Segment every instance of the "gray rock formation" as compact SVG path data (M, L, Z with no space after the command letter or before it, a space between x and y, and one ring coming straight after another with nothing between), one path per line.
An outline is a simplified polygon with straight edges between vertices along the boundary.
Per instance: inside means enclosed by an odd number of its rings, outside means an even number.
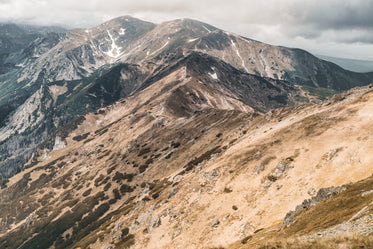
M294 211L289 211L286 215L281 227L287 227L294 223L296 220L295 221L295 216L304 210L308 209L313 206L317 205L317 204L330 198L333 196L338 194L346 189L347 188L344 185L337 187L321 188L314 197L304 200L301 204L296 207Z

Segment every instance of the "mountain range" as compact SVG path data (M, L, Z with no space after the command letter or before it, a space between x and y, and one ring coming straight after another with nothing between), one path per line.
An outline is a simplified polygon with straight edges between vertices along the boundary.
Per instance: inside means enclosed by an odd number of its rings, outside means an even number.
M317 55L317 57L334 63L340 66L345 69L356 72L371 72L373 69L373 61L371 60L363 60L351 59L335 57L319 55Z
M7 24L0 26L0 137L0 248L7 248L250 248L254 247L271 248L272 244L263 245L262 241L273 241L273 245L283 246L279 241L290 238L302 238L306 241L321 238L328 239L343 233L360 235L356 243L371 243L363 237L372 233L372 196L370 186L372 170L372 133L371 122L373 73L359 73L346 70L330 62L322 60L303 50L270 45L234 34L195 20L183 19L154 24L125 15L89 29L66 30L56 27L33 27ZM309 219L309 213L321 221L312 223ZM352 204L341 205L341 199L348 199ZM328 210L335 210L340 216L329 215Z

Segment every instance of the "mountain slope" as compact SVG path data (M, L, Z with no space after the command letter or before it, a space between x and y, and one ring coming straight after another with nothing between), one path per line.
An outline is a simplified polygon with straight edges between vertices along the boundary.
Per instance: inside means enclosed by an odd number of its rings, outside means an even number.
M54 33L63 33L67 31L62 28L56 27L41 27L24 25L10 24L0 24L0 74L3 74L13 69L19 63L19 58L15 64L11 58L14 53L18 53L25 49L34 41L38 39L43 39L44 36L48 36Z
M364 85L371 83L373 74L369 73L365 74L349 72L332 63L318 59L318 58L303 50L269 45L219 30L212 32L206 36L191 43L190 47L220 58L231 64L237 68L246 72L272 78L286 80L294 84L305 85L328 88L339 90L346 90L355 86Z
M193 82L175 90L179 95L174 99L170 98L166 103L177 115L188 116L205 106L224 109L265 112L273 108L295 104L299 102L298 97L303 94L296 88L286 82L258 77L240 72L228 64L215 58L202 54L193 52L185 56L180 51L139 65L133 64L120 64L95 76L90 77L83 80L54 82L42 85L40 89L15 111L11 117L0 130L0 152L0 171L2 177L9 177L21 165L23 161L28 159L39 145L46 141L45 150L50 151L58 139L65 139L65 132L59 132L58 127L75 120L80 120L80 116L111 104L123 98L127 97L147 88L158 81L168 77L176 71L182 70L185 75L193 78ZM175 85L181 79L174 79Z
M85 120L66 136L66 147L47 153L46 157L34 158L28 169L12 177L0 193L2 230L1 246L5 248L47 248L53 245L57 248L89 248L116 247L150 248L169 247L192 248L228 246L249 236L261 229L269 230L280 226L287 212L323 187L337 186L364 179L372 173L372 135L370 110L373 104L372 88L355 89L326 101L319 105L307 105L276 109L266 114L255 112L247 105L229 95L224 95L212 85L215 77L201 78L202 85L194 75L194 67L189 71L189 64L181 64L158 79L154 76L153 83L111 106L85 116ZM197 53L190 57L195 62ZM11 208L19 202L17 209ZM200 55L199 60L207 59Z
M33 41L6 56L6 62L15 65L0 76L0 157L1 178L10 176L14 170L27 160L41 143L48 142L50 151L56 139L56 132L59 127L74 120L79 120L79 116L113 103L121 98L134 94L150 85L181 63L186 63L189 71L193 69L193 76L200 81L206 81L211 92L231 98L225 105L231 109L237 109L241 102L250 107L244 108L264 112L276 107L293 105L302 101L309 101L311 88L300 88L275 79L286 79L293 85L307 85L342 90L358 85L368 84L372 79L371 74L360 74L346 71L330 63L318 59L305 51L269 45L228 33L207 24L188 19L183 19L162 23L157 25L126 16L124 16L89 29L77 29L64 33L45 33ZM222 61L210 57L197 55L195 60L190 58L198 53L210 55ZM189 115L193 110L184 110L184 115ZM184 100L193 101L182 93ZM245 74L254 72L257 76ZM326 92L321 88L322 96ZM209 107L215 105L208 102ZM183 57L187 58L182 62Z

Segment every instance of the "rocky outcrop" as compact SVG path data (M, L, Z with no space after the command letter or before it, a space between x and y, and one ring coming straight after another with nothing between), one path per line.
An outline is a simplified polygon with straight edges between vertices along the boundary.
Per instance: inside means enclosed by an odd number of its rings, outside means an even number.
M304 200L301 204L296 207L294 211L289 211L286 215L281 227L287 227L296 222L295 216L301 212L310 208L311 207L315 206L321 202L326 200L332 197L333 196L338 194L346 189L347 188L344 185L337 187L321 188L314 197Z
M66 147L66 142L62 140L64 139L60 138L62 137L56 136L55 143L53 147L53 150L58 150L62 149Z

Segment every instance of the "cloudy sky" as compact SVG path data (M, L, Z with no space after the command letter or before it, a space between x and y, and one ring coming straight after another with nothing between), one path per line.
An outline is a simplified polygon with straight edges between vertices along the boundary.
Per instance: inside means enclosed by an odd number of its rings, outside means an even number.
M373 60L373 0L130 0L19 0L0 0L0 22L18 22L43 25L62 25L69 28L80 27L90 27L118 16L129 15L156 23L179 18L191 18L206 22L220 28L254 39L272 44L303 48L313 53L348 58Z

